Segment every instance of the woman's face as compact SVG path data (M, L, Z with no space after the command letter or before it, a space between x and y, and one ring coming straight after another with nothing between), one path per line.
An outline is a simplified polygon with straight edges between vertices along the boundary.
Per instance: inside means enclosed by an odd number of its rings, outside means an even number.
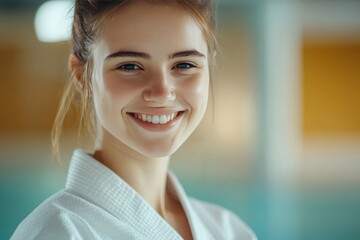
M93 98L95 110L100 130L100 137L101 141L120 147L127 147L145 156L152 157L170 156L187 139L202 119L207 105L209 82L209 68L207 58L207 45L201 30L198 25L187 12L178 6L166 5L155 5L138 2L120 9L105 25L104 32L94 46L94 71L92 81Z

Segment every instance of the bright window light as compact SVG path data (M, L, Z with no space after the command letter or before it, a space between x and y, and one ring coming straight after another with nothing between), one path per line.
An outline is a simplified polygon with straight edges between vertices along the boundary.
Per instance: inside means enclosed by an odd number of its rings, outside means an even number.
M73 10L71 7L71 1L65 0L54 0L46 2L40 6L36 13L35 18L35 29L37 37L40 41L45 42L56 42L69 40L71 35L71 27L73 19Z

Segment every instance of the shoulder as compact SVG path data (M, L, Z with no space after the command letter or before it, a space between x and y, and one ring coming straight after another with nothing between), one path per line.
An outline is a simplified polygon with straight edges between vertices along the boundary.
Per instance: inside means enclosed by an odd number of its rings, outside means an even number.
M37 239L83 239L85 236L79 232L87 232L91 234L91 229L86 229L88 225L82 216L78 213L82 208L86 207L80 198L77 197L62 190L49 198L45 201L26 217L19 225L10 240L30 239L28 240ZM89 234L88 239L97 239L95 237Z
M233 239L256 240L257 238L253 231L238 217L230 211L224 208L214 204L202 201L190 197L190 203L197 214L202 221L213 235L221 237L223 239Z

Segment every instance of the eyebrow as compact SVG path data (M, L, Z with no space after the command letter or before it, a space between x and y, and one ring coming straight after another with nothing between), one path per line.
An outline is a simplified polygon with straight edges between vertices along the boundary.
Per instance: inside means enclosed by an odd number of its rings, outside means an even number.
M111 54L106 57L105 60L112 59L110 58L125 57L131 57L140 58L149 59L151 58L149 54L140 52L130 51L118 51L116 52Z
M183 51L175 53L169 56L169 59L171 59L179 57L185 57L190 56L201 57L205 57L205 55L200 52L196 50L185 50L187 51Z
M105 60L106 60L119 57L133 57L138 58L151 59L151 57L149 54L141 52L131 51L118 51L116 52L111 54L106 57ZM169 59L173 59L175 58L192 56L199 57L205 57L205 55L200 52L196 50L187 50L185 51L177 52L170 55L169 54Z

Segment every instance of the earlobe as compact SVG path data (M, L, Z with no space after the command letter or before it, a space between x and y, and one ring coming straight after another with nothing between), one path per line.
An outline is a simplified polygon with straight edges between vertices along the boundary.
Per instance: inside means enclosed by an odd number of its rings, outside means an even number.
M84 68L82 63L80 59L73 54L71 54L69 58L69 62L68 63L70 70L73 74L74 78L73 80L77 90L81 92L84 87L83 76L84 72Z

